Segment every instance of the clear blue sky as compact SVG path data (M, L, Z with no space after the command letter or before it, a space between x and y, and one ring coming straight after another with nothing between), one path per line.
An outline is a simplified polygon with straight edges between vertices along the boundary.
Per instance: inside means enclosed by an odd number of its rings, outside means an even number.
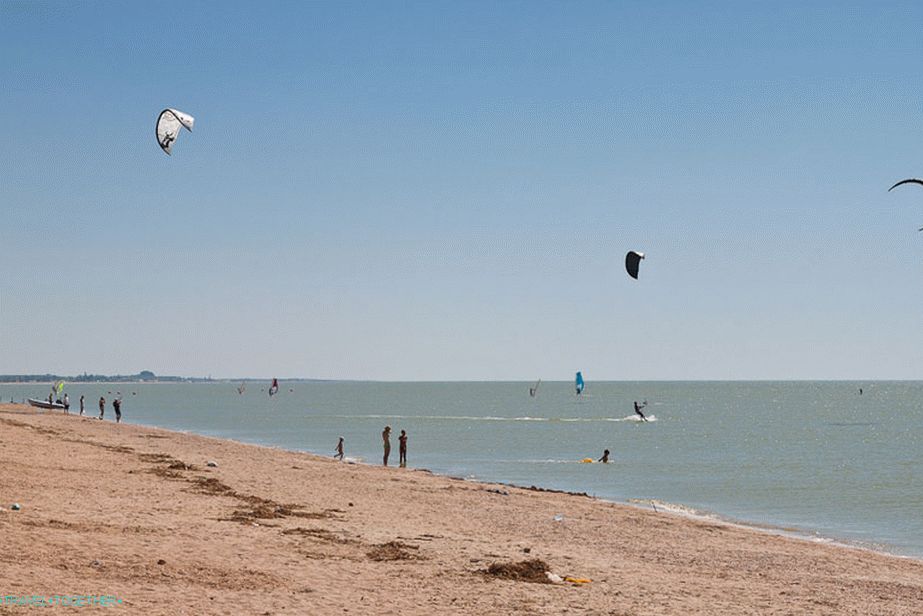
M409 380L526 379L631 379L921 378L923 371L923 189L913 185L887 193L894 180L923 175L923 6L918 3L772 2L589 2L73 3L0 0L0 213L0 372L125 373L148 369L164 374ZM195 132L182 134L169 158L154 141L154 118L167 106L196 116ZM628 279L621 264L629 248L647 253L639 281Z

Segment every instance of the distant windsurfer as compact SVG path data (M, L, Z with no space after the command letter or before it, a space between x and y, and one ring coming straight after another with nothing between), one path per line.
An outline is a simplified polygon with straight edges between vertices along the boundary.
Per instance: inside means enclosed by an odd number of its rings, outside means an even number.
M610 452L608 449L605 449L603 455L598 461L603 463L607 463L609 462L609 458Z
M646 400L643 404L639 405L637 401L634 401L634 409L635 413L641 417L642 421L646 422L648 421L644 414L640 411L647 406Z
M335 452L334 458L342 461L344 457L344 437L339 437L338 443L335 449L336 453Z
M386 426L382 433L384 453L383 456L383 465L387 467L390 453L390 441L389 439L391 431L391 426Z
M399 464L402 468L406 467L407 447L407 440L408 438L405 430L401 430L399 438Z

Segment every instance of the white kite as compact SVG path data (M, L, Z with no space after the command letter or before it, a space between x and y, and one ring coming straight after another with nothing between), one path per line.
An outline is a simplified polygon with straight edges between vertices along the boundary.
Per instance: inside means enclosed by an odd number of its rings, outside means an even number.
M172 146L178 137L181 127L185 128L191 132L193 128L194 121L193 117L177 110L168 108L162 111L158 118L156 126L156 134L158 143L162 149L167 155L171 155Z

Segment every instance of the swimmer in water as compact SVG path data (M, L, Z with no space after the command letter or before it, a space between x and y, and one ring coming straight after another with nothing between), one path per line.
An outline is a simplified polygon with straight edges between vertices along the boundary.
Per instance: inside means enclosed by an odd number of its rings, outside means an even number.
M609 462L609 458L610 452L608 449L605 449L603 455L598 461L603 463L607 463Z

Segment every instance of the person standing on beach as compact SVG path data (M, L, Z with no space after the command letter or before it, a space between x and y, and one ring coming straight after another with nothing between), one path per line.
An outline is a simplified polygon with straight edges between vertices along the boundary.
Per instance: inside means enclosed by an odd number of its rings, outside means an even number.
M401 468L406 467L407 447L407 440L408 438L405 430L401 430L401 433L399 437L399 464Z
M390 441L389 439L391 431L391 426L386 426L382 433L384 453L383 458L383 465L387 467L390 453Z
M609 463L609 459L610 451L607 449L605 449L603 455L598 461L604 463Z
M65 393L64 396L63 402L64 406L64 410L65 414L69 414L69 398L67 393Z
M101 420L103 419L104 415L105 402L105 398L101 396L98 404L100 413L98 419Z
M84 399L84 395L81 395L79 400L80 406L79 416L84 416L85 404Z
M344 454L344 437L339 437L338 443L335 449L336 453L334 456L335 459L343 460Z
M120 424L121 414L121 398L115 398L112 403L116 417L116 422Z

